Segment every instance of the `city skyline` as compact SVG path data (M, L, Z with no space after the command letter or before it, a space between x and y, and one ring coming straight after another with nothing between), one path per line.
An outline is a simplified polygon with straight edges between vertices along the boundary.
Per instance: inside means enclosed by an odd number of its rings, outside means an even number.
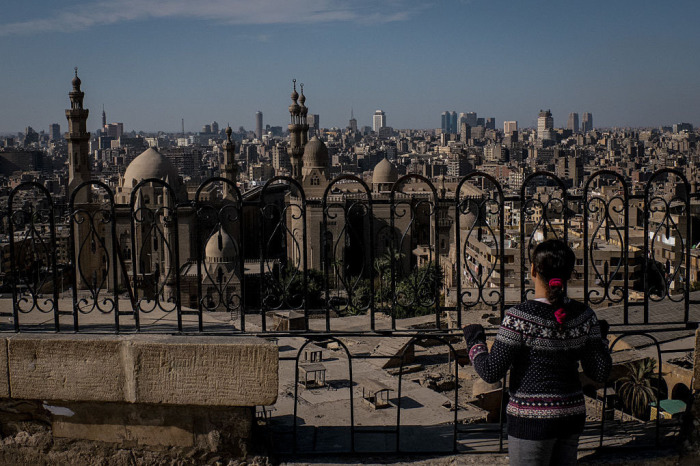
M649 2L587 2L585 7L544 1L513 5L505 2L416 2L400 0L378 4L361 1L348 6L332 0L269 1L252 4L235 0L207 0L191 6L175 0L94 2L73 0L56 5L50 2L25 3L10 0L0 23L0 53L4 58L6 71L0 79L4 94L4 111L0 117L0 133L18 132L27 126L46 131L53 122L65 126L66 83L77 65L86 92L85 107L94 111L87 130L100 128L99 112L104 103L108 122L123 122L126 130L179 132L183 117L186 131L195 132L212 121L255 130L255 111L264 113L266 125L287 126L286 106L292 77L305 84L313 97L309 104L328 127L346 127L352 108L359 127L371 125L374 110L381 107L393 128L439 129L437 118L446 108L496 117L496 127L514 119L521 128L535 127L538 109L551 108L555 127L566 127L568 113L592 113L597 127L654 127L681 122L700 123L700 93L694 79L700 64L692 46L700 36L692 22L700 6L690 1L666 5ZM455 37L468 37L465 41L447 41L433 33L440 30L452 31Z

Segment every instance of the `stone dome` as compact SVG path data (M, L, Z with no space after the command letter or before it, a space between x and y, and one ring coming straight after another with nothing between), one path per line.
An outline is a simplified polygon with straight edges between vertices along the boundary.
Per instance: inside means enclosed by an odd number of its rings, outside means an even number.
M398 178L398 171L396 167L386 158L384 158L376 165L373 171L372 182L373 184L377 184L392 183L396 182Z
M211 236L206 245L205 252L205 260L211 263L230 262L234 262L237 255L237 248L231 236L222 228L220 228L217 233Z
M156 178L169 181L173 188L177 188L175 185L178 180L179 176L176 168L171 161L154 149L149 148L134 159L127 168L124 174L124 186L130 188L145 179L152 178Z
M303 166L310 168L327 168L329 165L329 161L328 150L324 142L315 135L311 140L306 143L303 156Z

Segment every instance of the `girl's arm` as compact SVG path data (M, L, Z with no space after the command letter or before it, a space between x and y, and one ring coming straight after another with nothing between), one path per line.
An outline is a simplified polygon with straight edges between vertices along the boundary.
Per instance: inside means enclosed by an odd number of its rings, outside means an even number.
M482 325L474 324L467 326L463 329L471 363L480 377L488 383L494 383L503 378L510 367L523 341L522 334L517 328L516 318L507 313L489 353L484 332Z

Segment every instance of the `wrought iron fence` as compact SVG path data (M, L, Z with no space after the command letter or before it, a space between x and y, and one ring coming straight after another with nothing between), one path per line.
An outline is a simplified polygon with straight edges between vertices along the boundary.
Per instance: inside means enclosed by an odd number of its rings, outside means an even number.
M457 383L460 355L451 342L474 312L492 312L496 324L508 306L527 298L534 292L529 273L531 246L546 238L560 238L572 244L577 252L577 268L571 284L582 301L594 307L618 306L611 332L619 337L647 334L658 352L660 374L661 348L653 333L684 330L694 325L691 272L697 268L691 247L700 240L692 229L691 200L697 199L682 172L666 169L655 172L641 190L614 171L603 170L592 173L580 191L548 171L528 175L517 193L510 195L492 175L478 171L439 189L428 179L410 173L389 186L370 186L354 175L337 176L317 197L307 195L300 182L285 176L274 177L261 187L243 193L228 179L214 178L203 181L190 201L161 179L146 179L121 194L128 197L127 204L117 204L115 192L100 180L81 184L64 205L56 202L44 187L34 182L21 183L9 195L4 224L8 235L7 254L2 254L5 286L11 290L11 302L0 308L0 331L141 332L248 334L271 338L296 337L305 341L295 355L280 358L294 363L294 422L289 432L297 449L298 366L302 351L309 342L334 341L342 348L349 365L350 403L349 451L355 451L356 434L378 434L376 429L356 428L353 415L352 361L386 357L349 351L342 338L410 338L399 358L396 425L378 435L395 435L395 451L401 451L402 380L406 347L431 339L447 347ZM454 391L451 451L461 450L460 437L474 435L475 428L459 425L458 389ZM680 312L657 321L652 307L661 301L679 304ZM503 418L493 428L498 452L504 447ZM406 317L429 316L418 324L404 324ZM660 443L662 423L657 419L654 446ZM601 447L606 423L599 424ZM351 325L336 317L352 317Z

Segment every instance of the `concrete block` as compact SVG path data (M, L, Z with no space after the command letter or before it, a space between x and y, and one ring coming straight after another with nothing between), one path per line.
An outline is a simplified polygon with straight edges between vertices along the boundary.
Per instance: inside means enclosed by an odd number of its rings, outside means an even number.
M273 404L277 400L278 388L278 347L258 338L192 337L153 337L148 339L133 340L134 376L134 402L203 406L249 406Z
M695 350L694 355L694 369L693 385L692 390L700 390L700 328L696 330Z
M29 335L24 334L8 337L7 352L10 391L12 398L21 399L90 401L120 401L124 399L125 367L121 350L123 341L117 336L75 335Z
M7 353L7 338L0 338L0 398L10 398L9 375Z

